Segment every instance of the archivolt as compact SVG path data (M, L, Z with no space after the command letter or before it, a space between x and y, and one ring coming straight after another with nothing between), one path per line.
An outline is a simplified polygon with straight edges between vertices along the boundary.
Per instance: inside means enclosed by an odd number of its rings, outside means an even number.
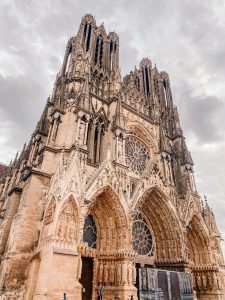
M97 248L101 253L115 251L123 248L123 249L130 246L130 235L128 229L128 222L125 211L123 207L117 194L109 186L102 189L95 194L92 198L87 214L92 214L96 222L97 230Z
M152 149L154 152L157 151L157 147L154 141L154 139L153 137L147 128L137 121L133 121L128 123L127 134L131 134L136 136L140 138L148 147L152 148Z
M165 196L157 189L153 188L144 193L137 203L136 208L143 212L143 213L150 224L154 234L155 243L156 261L166 261L171 262L180 261L184 259L184 239L182 231L182 227L174 211L170 206Z
M187 228L187 247L188 245L189 258L194 265L197 266L205 264L208 264L210 261L209 245L210 241L208 234L202 222L201 217L194 215L192 219Z

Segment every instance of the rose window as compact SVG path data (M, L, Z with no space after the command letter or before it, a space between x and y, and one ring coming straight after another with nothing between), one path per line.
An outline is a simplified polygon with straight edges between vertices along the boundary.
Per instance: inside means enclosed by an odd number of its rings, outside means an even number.
M85 220L85 222L83 232L83 242L86 242L90 248L96 248L97 231L96 228L95 222L92 216L93 215L89 215Z
M152 254L153 245L152 236L148 226L145 220L141 215L142 214L138 214L135 218L133 223L132 230L132 244L133 250L139 254L140 255L144 255L151 256Z
M129 136L131 137L127 137L125 145L126 161L127 166L131 168L135 173L142 174L146 168L147 162L150 157L149 156L149 152L147 148L140 140L135 138L136 137Z

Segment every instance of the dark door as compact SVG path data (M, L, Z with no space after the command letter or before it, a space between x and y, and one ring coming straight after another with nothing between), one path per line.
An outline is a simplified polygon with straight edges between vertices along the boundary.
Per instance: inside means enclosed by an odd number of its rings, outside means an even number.
M169 300L168 287L167 275L166 271L158 271L158 286L163 292L163 299L165 300Z
M179 283L178 274L174 272L170 272L170 281L171 287L172 299L175 300L181 300L180 291Z
M91 258L86 257L82 257L82 272L80 282L81 283L83 288L82 293L82 300L90 300L92 297L92 289L93 271L93 259Z

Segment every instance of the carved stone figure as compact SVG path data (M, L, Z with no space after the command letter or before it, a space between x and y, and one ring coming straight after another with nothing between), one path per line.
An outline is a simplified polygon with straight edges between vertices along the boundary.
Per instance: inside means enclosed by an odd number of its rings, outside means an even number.
M115 279L115 267L114 262L110 262L112 263L108 266L110 267L109 270L109 281L111 284L114 283Z

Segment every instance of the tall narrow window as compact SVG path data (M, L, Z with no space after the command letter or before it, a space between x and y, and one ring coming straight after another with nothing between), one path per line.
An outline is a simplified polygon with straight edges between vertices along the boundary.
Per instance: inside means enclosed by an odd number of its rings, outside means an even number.
M67 73L69 71L70 63L71 55L72 51L72 47L69 48L67 59L66 62L65 72Z
M96 41L95 56L94 63L97 64L98 60L99 45L99 37L97 37Z
M95 55L94 62L95 64L99 64L100 66L101 67L102 67L103 59L103 39L101 35L97 37L96 42Z
M113 43L111 40L110 45L110 69L112 70L113 56Z
M83 242L88 244L88 247L92 248L96 248L97 235L97 231L95 222L92 215L88 215L85 220L83 232Z
M145 67L145 77L146 85L146 89L147 97L150 93L149 78L149 74L148 69L149 68Z
M100 67L102 67L103 59L103 39L101 39L100 46L100 50L99 59Z
M145 80L145 76L144 71L142 68L142 73L143 83L144 93L146 93Z
M86 52L89 50L90 46L90 42L92 27L90 23L89 25L88 32L86 44Z
M98 146L98 134L99 136L98 132L98 128L97 126L95 130L94 141L94 163L97 163L98 149L97 150Z
M87 28L88 24L86 23L84 27L83 37L82 41L82 45L84 48L85 44L87 31Z
M167 85L166 80L163 80L163 90L166 107L168 105L167 96Z

